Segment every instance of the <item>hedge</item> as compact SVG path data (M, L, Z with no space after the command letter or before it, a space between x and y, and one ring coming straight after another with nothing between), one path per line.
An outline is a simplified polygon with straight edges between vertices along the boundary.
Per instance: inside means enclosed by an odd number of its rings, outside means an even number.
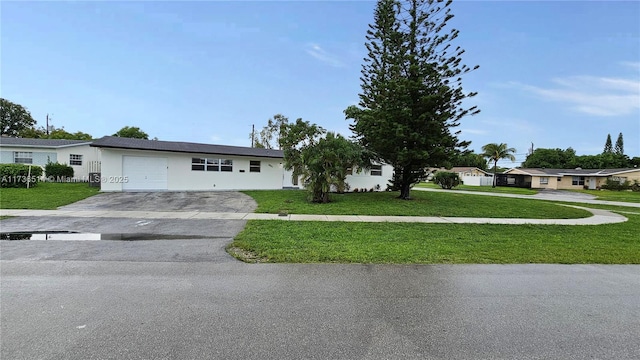
M444 189L451 189L459 185L460 183L459 175L457 173L441 171L439 171L434 175L433 182L440 186Z
M74 174L74 170L72 167L65 164L55 163L49 162L45 167L45 172L47 179L60 179L73 178Z
M0 187L5 188L26 188L28 183L30 188L36 186L43 173L43 169L37 165L13 164L0 164ZM32 170L29 170L30 166Z

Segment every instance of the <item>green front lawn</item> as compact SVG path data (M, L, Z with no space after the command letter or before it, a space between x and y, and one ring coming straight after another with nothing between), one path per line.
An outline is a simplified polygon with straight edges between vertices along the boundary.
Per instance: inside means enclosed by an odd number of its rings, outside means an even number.
M62 183L40 182L36 187L27 189L25 188L0 188L0 208L5 209L52 209L78 201L96 194L99 192L99 188L93 187L89 187L88 183Z
M499 193L503 193L523 195L534 195L538 193L538 191L534 189L521 188L511 187L496 187L494 188L490 186L480 186L458 185L453 190L471 191L480 192ZM421 188L441 189L441 187L431 182L424 182L416 185L416 187Z
M573 191L588 194L595 196L597 200L612 201L627 202L640 203L640 192L626 191L597 190L570 190Z
M508 198L446 192L428 192L415 190L410 193L414 200L397 200L398 192L382 192L360 193L332 194L332 202L328 204L316 204L307 202L307 192L300 190L265 190L263 191L243 191L248 195L255 199L258 204L257 213L276 213L284 211L290 214L358 215L395 216L441 216L509 218L578 218L590 216L588 212L578 209L560 206L550 202L536 200Z
M528 225L490 225L394 223L306 222L251 220L228 248L231 254L245 260L267 262L298 263L332 262L343 263L391 263L414 264L459 263L550 263L573 264L593 263L606 264L640 264L640 242L637 231L640 227L640 215L625 214L630 220L624 223L592 226Z

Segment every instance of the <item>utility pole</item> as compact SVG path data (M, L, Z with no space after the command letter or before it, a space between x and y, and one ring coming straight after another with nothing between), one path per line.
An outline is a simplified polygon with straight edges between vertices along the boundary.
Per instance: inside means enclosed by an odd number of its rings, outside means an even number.
M47 112L46 119L46 132L48 138L49 135L49 115Z
M254 147L255 139L255 126L256 125L252 124L251 142L251 146L252 148Z

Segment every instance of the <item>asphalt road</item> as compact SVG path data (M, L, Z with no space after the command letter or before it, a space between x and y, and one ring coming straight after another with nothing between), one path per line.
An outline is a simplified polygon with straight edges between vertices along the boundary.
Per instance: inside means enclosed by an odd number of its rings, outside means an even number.
M640 359L640 268L636 266L487 265L393 266L389 265L341 265L337 264L293 265L188 262L30 261L2 261L1 359L437 359Z
M245 224L239 220L120 219L108 218L15 217L1 221L2 231L69 230L84 232L156 235L160 240L0 241L0 359L392 359L640 359L640 266L554 265L438 265L246 264L238 262L224 252L224 247ZM151 201L138 199L137 208L162 210L165 199ZM117 199L124 194L103 199L116 211L127 205ZM174 212L193 208L188 200L172 201ZM195 207L215 211L215 199ZM82 206L97 209L101 207L85 202ZM234 206L240 210L247 202L241 201ZM221 209L235 208L224 204Z

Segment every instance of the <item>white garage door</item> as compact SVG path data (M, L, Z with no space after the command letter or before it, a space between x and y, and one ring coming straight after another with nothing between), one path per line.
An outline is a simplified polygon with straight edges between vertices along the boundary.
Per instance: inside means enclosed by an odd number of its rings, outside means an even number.
M123 184L123 190L167 190L167 158L153 157L123 156L123 177L128 178Z

